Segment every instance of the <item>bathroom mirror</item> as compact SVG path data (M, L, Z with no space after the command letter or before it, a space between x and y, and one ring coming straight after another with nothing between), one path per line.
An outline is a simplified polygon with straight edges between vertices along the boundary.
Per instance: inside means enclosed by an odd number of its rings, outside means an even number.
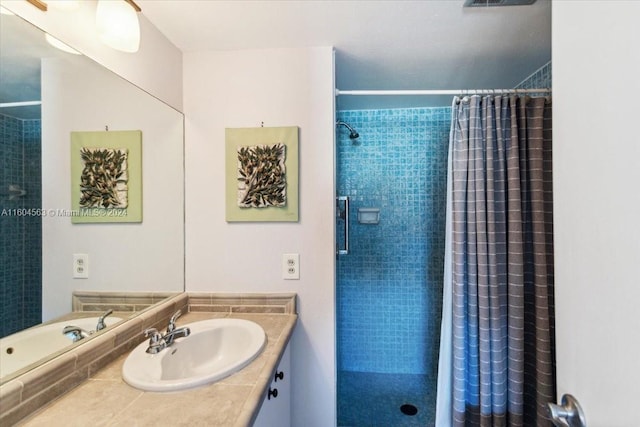
M181 113L84 56L61 51L47 43L43 32L18 16L2 13L0 24L0 238L2 245L0 256L0 336L4 337L43 322L49 322L72 312L72 293L77 290L92 292L176 293L184 291L184 193L183 142L184 117ZM142 221L127 223L72 223L71 132L111 132L132 130L141 132ZM78 256L83 260L87 278L74 278Z

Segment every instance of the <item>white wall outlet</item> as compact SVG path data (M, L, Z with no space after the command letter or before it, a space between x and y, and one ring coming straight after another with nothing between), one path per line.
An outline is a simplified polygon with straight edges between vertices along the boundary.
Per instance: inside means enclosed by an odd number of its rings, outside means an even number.
M300 279L300 273L299 254L295 253L290 253L288 254L283 254L282 261L282 273L283 279L288 280L296 280Z
M85 279L89 278L89 267L88 254L73 254L73 278Z

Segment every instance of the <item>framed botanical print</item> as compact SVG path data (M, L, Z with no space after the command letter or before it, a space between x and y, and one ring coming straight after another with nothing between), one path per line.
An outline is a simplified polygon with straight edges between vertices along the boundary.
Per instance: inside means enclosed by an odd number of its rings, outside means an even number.
M72 223L142 222L142 131L128 131L71 132L71 193Z
M298 221L298 127L262 127L258 128L226 128L225 140L226 146L225 163L226 185L226 218L227 222L246 221L281 221L294 222Z

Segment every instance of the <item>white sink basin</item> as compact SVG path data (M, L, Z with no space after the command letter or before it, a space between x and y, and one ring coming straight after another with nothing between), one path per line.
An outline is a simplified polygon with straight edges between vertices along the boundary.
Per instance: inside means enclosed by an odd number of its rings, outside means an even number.
M256 358L262 351L266 343L266 336L261 326L248 320L223 318L224 319L211 319L178 326L191 328L189 337L177 338L172 345L156 354L146 353L150 341L146 340L135 348L125 360L122 371L124 381L130 385L141 390L158 392L183 390L215 382L240 370Z

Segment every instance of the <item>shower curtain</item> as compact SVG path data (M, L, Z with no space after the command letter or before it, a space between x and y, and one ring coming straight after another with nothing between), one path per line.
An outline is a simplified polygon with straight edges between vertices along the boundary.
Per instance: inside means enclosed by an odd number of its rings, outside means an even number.
M437 426L551 426L545 404L555 400L554 321L553 296L553 249L551 171L551 105L545 98L476 96L454 99L450 139L449 192L447 220L447 256L445 270L443 320L438 385Z

